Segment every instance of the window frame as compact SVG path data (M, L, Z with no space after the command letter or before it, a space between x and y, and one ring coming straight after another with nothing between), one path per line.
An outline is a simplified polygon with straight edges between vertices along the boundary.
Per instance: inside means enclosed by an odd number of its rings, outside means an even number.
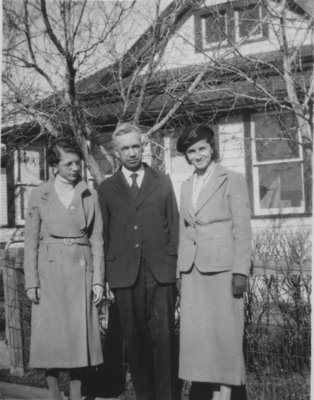
M245 40L245 42L250 42L262 40L266 37L263 27L264 24L262 23L263 15L264 14L262 8L261 4L253 3L249 3L251 4L245 4L242 6L238 6L234 8L234 25L235 39L235 43L239 43L241 40ZM259 13L259 20L258 24L260 27L260 33L256 34L252 36L241 37L240 34L240 24L239 13L244 10L248 9L251 7L258 7Z
M299 143L299 157L284 159L260 161L257 160L257 149L255 137L255 124L254 117L265 116L265 113L255 113L250 116L251 146L252 177L252 189L254 212L255 216L287 215L296 214L298 215L306 213L306 205L304 167L304 151L303 149L300 129L297 130L297 136ZM285 163L299 163L301 168L302 190L302 204L296 207L268 208L261 208L260 203L261 199L260 198L259 171L259 167L266 165L284 164ZM276 116L276 112L269 112L268 116Z
M207 47L212 47L227 46L228 44L228 10L225 8L220 8L217 10L212 11L214 12L209 12L206 14L201 15L202 30L202 38L204 47L209 48ZM224 17L225 32L226 36L225 39L211 42L206 41L207 35L207 21L208 17L213 16L215 17L216 14Z
M23 189L26 188L34 188L36 187L48 178L48 168L46 160L46 146L43 144L35 144L31 145L24 149L18 149L14 151L14 205L14 226L21 226L25 225L26 204L26 200L24 196ZM26 180L22 179L22 173L21 168L24 163L21 159L21 151L25 152L32 151L38 151L39 157L39 179Z
M196 52L200 52L213 50L217 48L225 48L229 46L229 40L236 44L242 40L239 34L239 11L251 6L257 6L259 10L261 31L259 34L244 38L244 44L249 43L267 40L269 37L269 27L267 21L263 21L266 14L264 7L256 1L249 1L247 4L242 1L237 1L233 3L225 3L205 8L201 8L194 12L194 27L195 49ZM222 42L218 42L206 43L206 16L216 13L225 13L226 17L226 39Z

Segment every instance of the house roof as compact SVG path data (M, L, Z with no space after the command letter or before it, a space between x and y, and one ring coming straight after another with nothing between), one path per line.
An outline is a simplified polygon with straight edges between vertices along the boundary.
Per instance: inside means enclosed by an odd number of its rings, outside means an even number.
M298 7L312 18L314 18L314 4L312 0L289 0L290 7L295 10Z
M153 28L151 25L141 36L129 50L125 55L122 60L100 70L77 82L77 92L83 95L98 93L108 89L110 90L110 86L115 84L118 74L123 79L127 79L140 64L144 65L147 60L147 51L152 45L154 39L152 35ZM171 20L171 14L176 6L174 0L160 15L161 30L169 29L169 19L171 23L170 34L172 35L185 21L195 9L202 6L202 0L186 0L181 7L180 11L176 15L175 20ZM288 0L288 7L295 12L302 15L307 14L314 18L314 7L311 0Z
M256 87L244 79L240 79L235 69L244 72L257 83L263 83L263 87L267 88L271 93L275 93L277 97L284 99L287 95L285 81L279 77L269 65L270 61L280 70L282 61L278 52L270 53L260 54L257 61L248 62L239 58L233 58L225 62L225 69L221 72L221 65L210 68L196 91L186 101L180 108L181 116L192 111L199 114L203 111L208 114L212 113L217 115L227 111L245 108L253 108L264 107L266 101ZM148 86L145 98L144 109L141 120L148 124L157 117L162 109L166 113L174 103L176 97L184 93L203 65L191 66L169 71L163 71L153 76ZM91 118L90 121L94 126L115 125L117 121L117 113L122 112L123 103L121 101L119 90L114 84L105 90L82 95L81 99ZM303 67L295 70L294 77L301 85L309 85L313 64L313 56L311 47L303 47L301 54ZM182 77L171 97L165 89L172 79L174 83L178 77ZM137 104L131 103L125 116L126 119L134 113ZM247 96L238 96L242 93Z
M235 74L232 70L222 72L213 65L208 71L199 88L186 102L181 108L181 116L190 112L193 107L199 114L203 110L216 112L219 105L219 113L230 109L230 105L234 110L246 107L257 107L263 103L263 98L257 99L258 92L250 85ZM122 106L120 93L116 81L116 75L121 63L117 62L77 82L77 92L84 105L88 110L90 121L96 128L113 125L117 122L117 112ZM142 119L149 124L159 113L162 106L165 112L170 108L174 101L165 91L166 84L180 77L180 82L176 89L175 96L179 95L185 91L202 66L203 65L195 65L155 73L147 87L145 102L145 111ZM281 64L279 51L257 55L261 62L255 61L249 63L238 58L231 59L225 63L244 71L249 71L252 78L257 79L263 78L263 82L283 98L287 95L284 82L274 75L272 68L268 67L266 62L277 63L278 68ZM122 59L120 72L125 85L131 80L132 72L142 64L145 65L152 42L152 27L149 27L131 48ZM190 0L181 5L175 19L170 18L175 6L173 1L161 14L159 22L161 32L173 34L176 30L191 14L197 5L202 4L200 0ZM296 80L309 80L309 71L312 70L313 58L312 48L306 46L302 51L302 70L296 71ZM27 129L30 137L35 137L40 125L34 122L13 128L18 141ZM308 0L289 0L290 7L294 6L297 12L303 13ZM58 99L54 96L50 96L41 103L45 108L54 107ZM239 91L251 95L250 101L243 96L234 102L234 92L239 93ZM3 129L4 139L12 131L12 127ZM130 104L127 114L131 115L135 108L134 104ZM135 83L135 87L140 86L143 76L139 76Z
M80 93L89 93L101 90L109 86L115 82L115 77L119 74L122 79L126 78L131 75L133 71L141 65L145 65L146 62L150 54L149 50L156 39L153 35L154 27L151 25L140 37L128 51L121 60L118 61L105 68L82 79L77 84L77 91ZM175 1L172 1L160 15L158 19L159 29L159 37L160 41L165 33L172 35L177 29L189 13L197 4L202 2L199 0L187 0L178 5ZM175 14L175 18L173 18L174 10L179 7Z

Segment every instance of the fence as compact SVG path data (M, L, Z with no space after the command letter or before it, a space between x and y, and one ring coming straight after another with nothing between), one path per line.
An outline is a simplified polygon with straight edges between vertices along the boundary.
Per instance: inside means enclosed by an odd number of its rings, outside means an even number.
M310 389L311 318L311 275L288 270L280 275L272 274L266 274L262 270L260 275L253 275L250 279L248 292L245 304L245 326L244 349L247 367L248 380L247 384L248 398L252 400L270 400L283 399L308 400ZM13 248L2 251L1 264L3 272L3 283L4 289L6 322L5 327L9 346L11 373L15 375L22 375L27 365L29 356L30 318L31 308L24 290L24 278L22 266L23 256L23 248ZM184 384L185 392L189 384Z
M311 343L311 276L307 274L298 274L287 272L280 275L256 275L251 277L245 307L245 341L244 346L248 376L248 390L250 399L259 400L289 399L304 400L310 399L310 365Z
M29 355L30 321L31 307L25 293L24 286L23 259L24 252L23 248L14 248L7 250L1 250L1 262L3 277L4 306L5 314L5 326L6 338L8 342L10 365L10 371L12 375L23 376L28 360Z

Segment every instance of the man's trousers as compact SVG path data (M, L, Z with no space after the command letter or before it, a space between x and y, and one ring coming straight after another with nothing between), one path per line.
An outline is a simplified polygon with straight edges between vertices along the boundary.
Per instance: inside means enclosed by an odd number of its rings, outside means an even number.
M137 400L175 400L178 382L177 375L177 355L175 349L174 326L174 320L176 293L176 283L161 284L156 281L143 257L142 259L139 274L135 283L132 287L115 290L122 326L122 330L128 346L128 362Z

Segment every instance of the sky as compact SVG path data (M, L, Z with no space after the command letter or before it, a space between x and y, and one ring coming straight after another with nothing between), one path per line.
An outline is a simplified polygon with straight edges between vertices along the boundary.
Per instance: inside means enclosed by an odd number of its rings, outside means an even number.
M133 7L125 13L123 19L108 36L106 40L94 50L89 51L89 55L79 67L76 78L79 79L109 65L122 56L151 24L156 13L156 0L143 0L114 2L107 0L100 1L88 1L81 23L81 32L78 36L75 49L78 51L91 47L92 42L96 41L98 37L109 31L109 22L113 20L112 16L117 15L116 2L120 6L129 8L134 3ZM55 85L62 87L64 83L64 69L57 50L45 38L42 18L37 18L38 12L34 7L29 8L31 22L30 27L34 45L34 53L39 66L52 78ZM16 61L10 63L10 74L18 85L38 90L38 96L45 95L49 92L50 88L46 81L32 69L23 67ZM24 36L20 36L12 29L7 29L4 23L2 43L4 50L10 43L16 50L14 54L30 61ZM60 10L56 6L57 2L53 0L47 0L47 9L53 29L61 43L65 43L63 31L60 23L61 19ZM17 20L23 16L23 2L14 0L2 0L3 6L13 9ZM81 1L75 1L74 6L74 17L71 26L75 26L81 7ZM171 0L160 0L160 12L171 3ZM2 61L3 70L5 70L7 59L4 55ZM80 53L77 59L82 61L84 54ZM36 4L35 0L30 0L30 4ZM17 24L21 26L22 21Z

